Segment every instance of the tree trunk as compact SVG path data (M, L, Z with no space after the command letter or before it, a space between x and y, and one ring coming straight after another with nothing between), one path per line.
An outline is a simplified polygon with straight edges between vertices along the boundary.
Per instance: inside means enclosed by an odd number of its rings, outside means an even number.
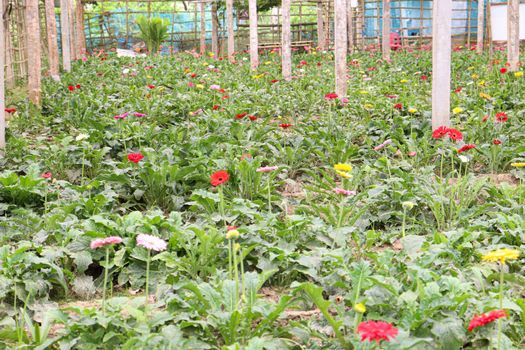
M205 18L205 7L206 3L202 2L200 4L200 54L205 56L206 52L206 28L205 23L206 25Z
M353 8L351 5L352 1L351 0L347 0L347 26L348 46L348 51L349 53L353 53L354 49L354 28L353 23L354 25L353 16Z
M383 59L389 61L390 59L390 39L391 23L390 4L390 0L383 0L383 15L382 38L382 47Z
M507 34L507 54L508 58L507 60L510 65L510 71L517 71L519 67L519 46L520 42L519 33L519 28L520 14L519 12L520 0L508 0L508 8L507 15L508 13Z
M259 47L258 40L258 21L257 4L257 0L249 0L249 20L250 54L251 68L255 69L259 66L258 45Z
M434 130L442 126L450 126L450 86L451 64L451 32L452 0L441 0L433 2L433 17L432 21L433 25L433 40L432 44L433 50L432 61L433 65L432 84L432 126Z
M218 38L219 24L217 12L217 6L216 2L212 2L212 6L212 51L216 57L217 56L219 55L219 40Z
M346 66L347 60L347 5L346 0L334 0L334 28L335 64L335 91L339 98L346 97L347 91L347 70Z
M233 0L226 0L227 25L227 37L228 43L227 41L228 57L231 63L235 62L235 56L234 58L235 48L234 28L233 7Z
M484 16L485 0L478 0L478 14L477 39L477 50L478 54L483 52L484 38Z
M41 87L41 57L40 34L39 7L39 0L26 0L25 14L27 41L28 73L28 89L29 99L33 104L38 105L40 104Z
M291 59L291 25L290 16L291 0L282 0L282 49L281 47L282 55L282 72L284 80L290 81L292 76Z
M55 80L59 80L59 56L57 38L57 30L56 19L54 9L54 0L45 0L46 25L47 31L48 54L49 70L49 75Z
M76 37L75 35L76 40L77 58L81 58L86 52L86 48L84 28L84 9L83 4L81 0L77 0L75 10L75 25Z

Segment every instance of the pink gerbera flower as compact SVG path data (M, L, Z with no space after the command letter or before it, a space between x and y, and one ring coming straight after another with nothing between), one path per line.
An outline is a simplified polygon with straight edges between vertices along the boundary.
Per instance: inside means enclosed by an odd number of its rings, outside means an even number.
M261 167L256 170L257 172L266 173L274 171L278 169L278 166L268 166L264 167Z
M103 238L98 238L91 241L90 246L91 249L95 249L109 245L118 244L122 243L123 241L121 237L115 236L109 236L111 237Z
M149 250L151 250L159 252L165 250L166 250L167 246L166 242L160 238L151 235L145 234L139 234L136 239L138 247L139 246L141 246Z

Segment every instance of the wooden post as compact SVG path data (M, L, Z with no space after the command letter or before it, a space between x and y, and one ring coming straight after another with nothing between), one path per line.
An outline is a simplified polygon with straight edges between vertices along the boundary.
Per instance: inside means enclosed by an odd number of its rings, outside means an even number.
M61 23L60 30L61 28L61 45L62 53L63 69L67 72L71 71L71 57L70 34L69 11L69 0L60 0L60 7L61 11L60 15Z
M520 42L519 37L519 20L520 16L519 12L520 0L508 0L508 8L507 13L508 17L507 30L507 56L508 56L507 60L510 65L509 68L510 71L517 71L519 67L519 46Z
M319 50L323 51L326 49L325 46L324 22L324 6L322 1L317 2L317 28L318 46Z
M233 7L233 0L226 0L226 4L227 26L227 41L228 57L231 63L235 62L235 56L234 58L235 48L234 28Z
M48 56L49 68L49 75L55 80L59 81L59 58L57 36L57 32L56 19L54 9L54 0L45 0L46 25L47 31Z
M86 51L86 46L84 28L84 8L83 4L81 0L77 0L75 10L75 29L76 35L75 37L77 53L77 58L82 58Z
M432 61L433 65L432 72L432 126L434 130L442 126L450 126L450 93L451 59L451 52L452 0L441 0L437 1L433 1L432 34L432 50L433 48Z
M291 0L282 0L282 49L281 47L282 55L282 71L283 77L286 81L290 81L292 76L291 59L291 22L290 18Z
M477 50L478 54L483 52L484 34L484 18L485 0L478 0L478 15L477 19L478 23L477 24Z
M257 0L249 0L249 27L250 49L250 60L252 69L256 69L259 65L258 46L259 48L258 39L258 21L257 4Z
M6 145L5 140L5 129L6 125L5 120L5 109L6 105L5 100L5 78L4 73L5 61L6 43L5 39L3 14L4 12L4 0L0 0L0 152L2 155Z
M347 25L348 47L348 51L349 53L353 53L354 49L354 30L353 11L352 2L351 0L347 0Z
M339 98L346 97L347 91L347 66L346 68L347 59L347 0L334 0L334 35L335 57L335 91Z
M383 0L383 16L382 39L382 51L384 60L389 61L390 59L390 41L391 21L390 0Z
M26 0L25 14L27 41L28 65L28 89L29 99L33 104L38 105L40 104L41 89L41 58L40 35L39 4L39 0Z
M69 24L70 26L69 30L70 40L70 50L71 60L74 61L79 57L77 57L77 53L76 30L76 26L74 12L75 14L75 1L73 0L69 0L68 5Z
M205 2L201 0L200 5L200 54L205 56L206 52L206 30L205 23L206 25L205 18Z
M215 56L219 56L219 42L218 37L219 23L217 11L217 3L213 1L212 6L211 12L212 18L212 51Z

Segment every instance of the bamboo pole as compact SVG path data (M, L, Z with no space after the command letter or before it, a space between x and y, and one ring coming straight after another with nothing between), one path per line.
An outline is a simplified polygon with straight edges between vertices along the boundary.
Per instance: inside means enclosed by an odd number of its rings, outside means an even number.
M519 37L519 20L520 16L519 12L520 0L508 0L507 15L508 15L507 32L507 60L510 66L509 67L510 71L517 71L519 64L519 46L520 42Z
M478 0L478 4L477 31L477 50L478 54L483 52L484 32L485 27L484 26L484 16L485 0Z
M228 57L231 63L235 62L235 56L234 58L235 48L234 26L233 9L233 0L226 0L226 4L227 26L227 43Z
M77 48L76 35L77 30L76 29L76 19L74 15L75 13L75 1L73 0L69 0L68 7L69 23L70 27L69 31L70 35L70 45L71 57L72 61L74 61L78 58L77 56L78 52Z
M291 59L291 23L290 16L291 0L282 0L282 27L281 31L282 39L282 71L283 77L286 81L290 81L292 76Z
M39 7L39 0L27 0L25 9L26 15L27 42L28 64L28 86L29 100L36 105L40 105L41 89L41 57L40 34Z
M383 16L382 39L382 47L383 59L390 62L390 41L391 21L390 4L390 0L383 0Z
M348 47L348 51L350 54L354 52L354 30L353 11L352 2L351 0L347 0L347 25Z
M347 5L346 0L334 0L334 35L335 57L335 93L341 98L346 97L347 91L347 71L346 67L347 59Z
M324 6L322 1L317 2L317 30L318 46L319 50L324 51L325 49L325 44L324 23Z
M46 25L47 29L48 56L49 68L49 75L55 80L59 81L59 57L57 37L57 30L55 13L54 8L54 0L45 0Z
M472 4L472 0L467 0L467 4L466 2L467 8L467 47L469 47L470 49L471 43L471 18Z
M250 49L250 54L251 68L255 69L259 66L258 45L259 47L258 40L258 23L257 4L257 0L249 0L249 27Z
M3 15L4 11L4 0L0 0L0 154L3 154L3 149L4 151L6 145L5 140L5 129L6 125L5 118L5 109L6 105L5 100L5 73L4 75L6 45L5 36Z
M201 1L200 4L200 54L205 56L206 52L206 41L205 12L205 2Z
M452 0L440 0L433 2L432 37L432 48L433 52L432 57L433 68L432 81L432 126L434 130L442 126L450 126L450 87L451 65L451 34Z
M69 10L69 0L60 0L60 5L61 11L60 15L61 21L61 43L62 53L63 69L67 72L71 71L71 56L70 35Z
M211 12L212 18L212 51L215 56L219 56L219 42L218 37L219 23L217 11L217 3L213 1L212 6Z

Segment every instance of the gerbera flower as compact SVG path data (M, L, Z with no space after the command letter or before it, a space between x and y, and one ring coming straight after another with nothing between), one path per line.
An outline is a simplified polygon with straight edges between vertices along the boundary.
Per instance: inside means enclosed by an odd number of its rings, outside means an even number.
M458 149L457 151L458 153L462 153L471 149L476 148L476 145L472 144L465 144L465 145Z
M240 113L235 115L235 119L240 119L244 118L247 114L248 113Z
M338 98L338 95L335 93L327 93L327 95L326 93L324 97L325 99L326 100L333 100Z
M511 166L516 167L525 167L525 163L521 162L517 163L512 163Z
M229 173L225 170L221 170L214 173L210 176L210 181L211 185L215 187L227 182L229 179Z
M508 71L508 69L503 67L503 68L500 69L500 73L503 74L507 73Z
M151 250L159 252L165 250L166 250L167 246L166 242L160 238L151 235L145 234L139 234L136 239L138 247L139 246L141 246L149 250Z
M256 172L266 173L274 171L278 169L278 166L268 166L264 167L261 167L256 170Z
M16 112L17 111L16 108L6 108L3 110L7 113L11 114Z
M494 262L498 262L505 263L507 259L512 260L516 259L519 257L520 253L518 250L506 248L502 248L488 253L482 256L482 261Z
M468 329L469 332L472 332L472 330L478 327L484 326L500 318L503 318L507 316L507 314L505 310L495 310L488 313L483 314L479 315L473 317L469 324Z
M140 153L129 153L127 157L128 160L134 163L138 163L145 157Z
M278 125L280 126L279 127L283 128L281 129L286 129L291 127L292 125L293 124L282 123Z
M448 135L449 128L445 126L440 126L439 128L435 129L432 133L432 138L437 139L439 139L447 135Z
M356 193L355 191L347 190L340 188L334 188L333 191L337 194L341 194L347 196L352 196L356 195Z
M41 177L45 179L48 179L52 177L52 173L50 172L45 172L41 174Z
M496 113L496 122L500 123L507 122L508 120L508 115L504 112L500 112Z
M109 236L111 237L103 238L98 238L91 241L90 246L91 249L95 249L109 245L118 244L122 243L123 241L121 237L115 236Z
M74 91L75 89L75 87L71 85L70 85L67 87L70 92Z
M451 139L455 141L459 141L463 139L463 134L458 130L453 128L449 128L448 131L448 135L450 138Z
M498 139L493 139L493 142L491 142L495 145L498 145L502 144L502 141Z
M226 237L226 239L235 239L239 237L240 235L239 231L238 230L234 228L235 229L227 230Z
M453 109L453 113L455 114L459 114L463 112L464 110L464 109L460 107L457 107Z
M382 340L389 341L397 336L399 330L391 324L386 322L380 321L366 321L359 324L357 328L357 332L361 335L361 340L362 342L366 340L370 342L374 341L379 342Z
M258 119L256 116L251 116L253 115L247 117L252 121L254 121Z
M334 170L339 171L349 172L352 171L353 168L352 167L350 164L342 163L338 163L333 166Z
M400 103L394 105L394 109L401 110L403 109L403 105Z

